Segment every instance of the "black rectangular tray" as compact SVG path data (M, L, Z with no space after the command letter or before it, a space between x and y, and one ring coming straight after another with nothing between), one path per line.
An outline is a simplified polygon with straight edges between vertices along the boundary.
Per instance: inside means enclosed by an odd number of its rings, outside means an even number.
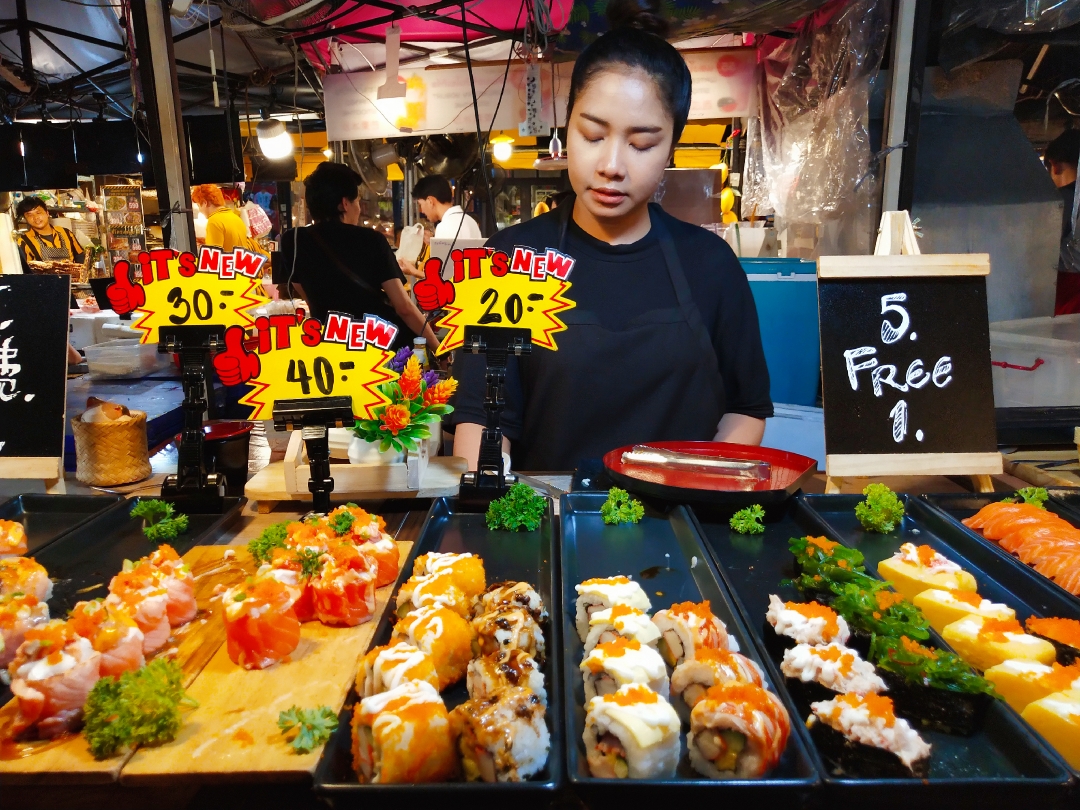
M825 778L824 793L827 801L869 802L878 807L952 808L977 806L982 810L997 808L1005 810L1042 803L1049 807L1066 800L1071 776L1059 758L1005 704L996 704L989 709L983 730L967 738L929 731L919 731L933 749L929 779L862 779L835 775L826 763L817 758ZM788 547L788 538L812 534L840 542L844 539L807 506L804 497L796 497L781 516L770 515L763 535L743 536L731 532L726 522L706 517L701 528L722 575L763 649L766 610L770 593L791 601L806 601L806 597L792 585L780 585L795 576L794 559Z
M27 536L28 556L32 556L55 540L123 500L120 495L80 495L20 494L0 503L0 520L11 520L22 524Z
M536 532L489 531L484 514L460 511L456 499L439 498L432 503L418 540L402 565L401 575L372 639L372 647L388 644L396 621L393 608L399 585L410 576L416 557L428 552L473 553L483 558L488 585L507 580L527 581L537 589L552 618L544 629L547 658L542 668L548 697L546 717L552 745L545 770L529 781L514 783L457 782L424 784L360 784L352 766L351 743L351 716L358 695L351 689L339 718L339 726L326 747L315 775L315 791L334 807L454 807L463 806L484 807L490 803L505 807L547 807L564 781L560 690L557 686L562 644L559 629L558 549L554 529L553 504L549 499L547 516ZM469 699L464 681L441 693L449 710Z
M1070 514L1070 519L1074 522L1080 521L1080 488L1061 488L1048 488L1052 502L1061 508L1063 515L1066 510Z
M820 780L808 746L805 729L800 727L792 702L780 691L792 720L792 731L785 753L776 768L763 779L716 781L700 776L690 768L685 749L685 716L682 737L682 755L676 777L668 780L614 780L593 778L589 773L582 742L586 712L583 679L579 669L584 647L575 629L576 585L591 578L627 575L640 582L657 610L678 602L708 600L715 615L723 621L745 655L763 665L767 680L774 687L780 677L764 660L737 611L708 554L685 506L677 506L665 515L650 508L637 525L607 526L599 513L607 493L571 493L561 498L562 552L562 627L564 658L561 684L565 705L567 771L570 784L580 798L595 807L614 807L617 800L636 804L644 799L716 802L725 790L732 801L752 808L803 806Z
M1017 578L1045 583L1046 589L1059 597L1042 609L1044 615L1072 618L1080 618L1080 598L1074 596L1048 578L1036 572L1017 557L1002 548L995 542L984 539L980 533L963 525L961 521L971 516L990 503L1001 500L1005 496L999 493L987 494L950 493L921 496L922 500L944 516L955 526L956 530L990 550L993 557L1000 562L1001 566L1011 568ZM1052 498L1045 503L1045 508L1075 525L1080 527L1080 516L1073 513L1056 498ZM1072 606L1070 612L1053 612L1065 609L1068 604Z

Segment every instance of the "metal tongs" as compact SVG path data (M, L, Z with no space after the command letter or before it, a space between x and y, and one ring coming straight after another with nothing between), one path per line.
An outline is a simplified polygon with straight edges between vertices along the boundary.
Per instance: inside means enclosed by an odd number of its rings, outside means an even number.
M622 461L627 464L651 467L659 467L708 475L759 480L768 480L771 474L769 463L763 461L735 459L679 452L642 445L635 445L631 451L622 453Z

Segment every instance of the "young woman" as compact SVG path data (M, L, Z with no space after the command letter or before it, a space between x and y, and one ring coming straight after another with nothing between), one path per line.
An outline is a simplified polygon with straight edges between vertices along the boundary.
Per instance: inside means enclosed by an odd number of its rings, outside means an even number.
M569 93L567 139L570 184L576 194L552 212L498 233L487 244L508 252L521 245L541 251L551 246L576 259L568 295L577 305L561 315L568 328L556 336L557 352L535 347L531 356L510 363L502 425L516 470L571 470L583 459L596 458L621 445L660 440L711 440L759 444L772 409L768 376L754 303L746 277L730 247L714 234L671 217L649 201L660 184L688 115L692 78L678 51L659 36L667 29L654 3L614 0L607 9L613 28L585 49L575 64ZM460 383L456 409L455 455L466 457L474 470L484 420L484 357L460 354L453 370Z

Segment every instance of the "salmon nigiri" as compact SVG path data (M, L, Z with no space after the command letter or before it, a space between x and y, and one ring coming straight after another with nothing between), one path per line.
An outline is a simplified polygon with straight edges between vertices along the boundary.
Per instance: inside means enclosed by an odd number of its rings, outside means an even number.
M1055 583L1070 593L1075 596L1080 596L1080 555L1077 554L1072 565L1062 568L1054 579Z
M52 738L74 728L81 718L83 706L90 691L99 678L100 655L86 638L79 637L67 621L53 620L27 630L26 638L9 667L12 678L11 689L17 701L17 713L11 730L17 735L36 725L39 738Z
M126 562L124 570L113 578L109 585L110 594L106 599L107 603L128 610L143 634L143 653L148 656L160 650L168 641L171 631L167 610L168 596L161 574L148 565L131 565Z
M270 563L261 566L258 572L259 577L270 577L290 587L298 590L300 594L293 607L299 621L306 622L316 619L313 592L311 580L322 568L321 555L315 551L276 548L273 551Z
M23 555L27 553L28 549L26 534L23 525L17 522L8 520L0 520L0 558L11 556Z
M995 516L986 522L982 529L983 536L989 540L998 541L1022 526L1028 525L1037 526L1059 526L1066 529L1069 525L1056 516L1032 505L1026 505L1031 507L1029 511L1012 516L1004 515Z
M17 557L0 558L0 596L11 596L19 593L33 595L42 603L52 597L53 585L45 568L29 557Z
M1002 501L989 503L972 516L961 521L964 525L976 530L981 530L989 519L1002 515L1015 515L1021 513L1023 504Z
M1056 537L1047 537L1047 538L1030 541L1021 546L1015 553L1026 565L1034 565L1049 556L1070 551L1080 554L1080 540L1061 539Z
M1030 543L1048 540L1065 540L1080 541L1080 532L1070 526L1064 526L1047 523L1039 524L1026 524L1011 530L998 541L1002 548L1011 553L1017 553Z
M100 672L101 676L118 676L124 672L137 670L145 664L143 648L144 636L127 607L118 603L109 604L102 599L76 603L69 617L69 622L76 633L90 641L94 649L101 654Z
M20 593L15 595L0 597L0 669L6 669L14 658L19 647L22 643L28 630L49 620L49 609L47 604L39 601L34 595Z
M194 577L190 569L179 556L173 547L167 544L163 544L144 560L162 574L162 582L167 592L167 612L171 627L178 627L194 619L197 612L197 606L194 594Z
M352 544L340 543L322 556L322 570L311 580L316 614L321 622L333 625L355 626L371 619L376 603L375 587L377 563Z
M299 644L301 626L293 607L299 596L299 591L269 576L259 576L244 584L225 591L222 596L228 655L234 663L246 669L265 669L281 661L291 654Z

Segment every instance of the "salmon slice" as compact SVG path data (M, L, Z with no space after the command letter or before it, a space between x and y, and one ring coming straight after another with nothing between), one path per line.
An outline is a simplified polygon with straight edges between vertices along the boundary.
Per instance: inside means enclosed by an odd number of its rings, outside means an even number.
M982 528L983 537L997 542L1011 532L1023 526L1040 526L1047 525L1068 528L1068 524L1056 516L1044 512L1040 514L1025 514L1014 516L1005 516L988 521Z
M1014 514L1018 513L1020 504L1016 504L1001 502L995 502L987 505L981 509L976 514L969 518L964 519L962 523L972 529L980 530L985 524L987 520L999 514L1005 513Z
M1046 558L1059 553L1072 551L1080 555L1080 540L1063 539L1051 537L1033 541L1022 546L1015 554L1027 565L1034 565Z
M1080 556L1078 556L1077 561L1070 567L1063 569L1054 580L1057 584L1075 596L1080 596Z
M1055 579L1069 569L1080 563L1080 553L1071 550L1059 551L1045 557L1035 564L1034 570L1047 578Z
M998 542L1003 548L1011 553L1017 553L1025 544L1047 540L1080 540L1080 532L1070 526L1062 526L1044 523L1023 525L1014 529L1002 537Z

